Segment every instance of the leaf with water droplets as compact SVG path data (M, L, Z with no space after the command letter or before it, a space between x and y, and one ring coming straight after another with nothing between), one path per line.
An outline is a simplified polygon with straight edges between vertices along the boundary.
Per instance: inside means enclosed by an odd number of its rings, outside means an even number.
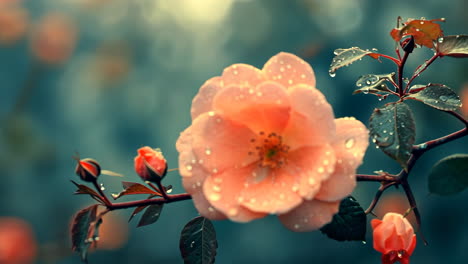
M140 220L137 227L140 227L152 224L156 222L159 218L160 215L163 208L163 204L155 204L148 206L146 210Z
M334 77L335 75L336 70L345 66L347 66L356 61L361 59L365 56L369 56L375 59L378 59L380 55L377 53L367 50L363 50L357 47L351 47L353 48L343 49L336 49L334 52L335 56L336 55L333 59L329 69L329 72L330 76Z
M393 39L398 42L405 36L413 36L416 44L425 46L429 48L434 48L434 43L439 37L443 36L443 32L439 24L433 22L439 21L442 22L446 20L442 18L438 19L427 20L422 18L423 19L408 19L407 22L403 23L401 27L392 29L390 34Z
M417 88L411 87L410 92L418 89L419 91L411 94L404 97L404 99L411 99L419 101L425 104L440 110L447 111L452 111L456 110L461 106L461 102L457 94L450 88L444 85L440 84L429 84L424 87L417 86Z
M182 256L185 264L205 264L214 263L218 245L216 237L216 233L213 224L207 219L201 216L193 219L185 225L181 233L179 245Z
M139 183L131 182L122 182L122 183L124 190L121 192L117 194L112 194L113 199L117 199L121 197L126 195L145 194L149 194L159 196L161 196L161 194Z
M322 233L326 234L330 238L334 239L338 241L364 241L366 232L366 215L364 211L358 202L351 196L349 196L341 201L340 205L339 212L333 216L332 222L331 222L320 229Z
M79 253L81 258L83 262L87 262L87 252L90 245L94 242L93 238L97 236L97 230L101 221L96 223L98 205L96 204L81 210L74 216L71 227L71 232L72 250ZM95 225L93 226L93 222Z
M91 197L99 202L104 203L104 201L99 197L101 197L97 192L90 188L85 185L76 183L75 181L71 180L71 181L74 185L78 187L78 191L77 189L74 194L87 194L91 196Z
M371 93L371 94L384 93L391 93L387 86L384 82L392 80L395 73L391 73L389 74L385 74L379 75L373 74L369 74L361 76L356 82L356 86L359 88L352 93L355 94L362 93L366 94Z
M129 223L133 218L135 216L142 211L147 207L150 205L142 205L144 206L140 206L136 208L135 209L132 213L128 221Z
M436 47L439 56L444 56L457 57L461 58L468 57L468 35L452 35L439 38L437 42Z
M456 194L465 190L468 186L468 154L454 154L443 159L436 163L429 174L428 185L430 193L446 196Z
M415 123L411 109L405 104L405 103L399 102L401 103L391 103L386 105L382 108L375 109L370 118L370 134L373 141L381 150L389 156L397 161L402 167L406 169L408 160L411 154L413 144L415 140Z

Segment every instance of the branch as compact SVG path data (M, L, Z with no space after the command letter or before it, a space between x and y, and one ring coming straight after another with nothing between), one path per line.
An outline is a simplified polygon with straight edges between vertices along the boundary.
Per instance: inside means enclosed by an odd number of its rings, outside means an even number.
M182 193L184 194L168 195L167 196L167 200L166 198L162 198L148 199L136 201L117 203L112 203L106 206L110 210L122 209L136 207L155 204L162 204L175 202L179 201L188 200L192 198L189 193Z

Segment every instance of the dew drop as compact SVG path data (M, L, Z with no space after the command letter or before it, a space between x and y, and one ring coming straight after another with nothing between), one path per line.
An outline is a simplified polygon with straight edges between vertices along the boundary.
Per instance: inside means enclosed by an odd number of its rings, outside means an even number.
M210 148L206 148L205 153L207 155L211 155L211 153L212 153Z
M299 224L295 224L294 227L294 229L299 229L300 227L300 225Z
M209 207L208 210L210 212L214 212L215 211L213 207Z
M322 167L320 167L317 169L318 173L323 173L324 172L324 168Z
M214 179L215 184L216 183L222 183L222 178L218 178L220 177Z
M442 102L446 102L448 99L448 97L446 96L440 96L439 98Z
M445 38L442 37L438 38L438 43L443 43L444 39Z
M256 203L256 199L255 198L251 198L250 201L250 203Z
M280 71L283 72L285 71L285 68L284 67L280 67Z
M199 181L197 181L196 184L199 188L201 186L201 182Z
M195 244L195 241L193 241L190 243L190 247L193 248Z
M214 117L215 113L214 111L210 111L209 113L208 111L208 115L212 117L213 115Z
M215 167L212 171L213 173L217 173L218 171L217 167L216 169Z
M192 166L188 164L188 166L187 164L185 168L189 171L190 171L192 170Z
M236 216L238 214L238 210L235 208L231 208L230 210L229 208L228 214L231 216Z
M221 195L217 193L212 193L209 197L210 200L213 201L219 201L221 199Z
M354 138L350 138L346 140L345 142L345 146L348 150L349 149L353 147L355 142Z
M260 92L257 92L257 96L260 96L258 97L262 96L262 92L258 91Z
M308 179L308 183L311 185L314 185L316 182L315 178L311 177Z
M336 72L331 70L329 70L329 76L332 77L332 78L336 76Z
M100 186L100 190L103 191L105 190L105 188L103 184L101 182Z
M255 91L251 88L251 90L250 88L248 92L250 93L248 94L253 94L254 92Z
M285 199L285 196L282 192L279 197L282 201L283 200Z
M292 190L293 192L297 192L299 190L299 186L297 185L293 185Z
M292 85L293 84L293 80L289 79L288 82L289 85Z
M367 243L367 242L363 240L362 242L361 240L362 244L366 245Z
M222 191L221 190L220 186L216 185L213 186L213 191L218 192Z
M301 78L304 79L306 78L306 75L305 74L301 74Z

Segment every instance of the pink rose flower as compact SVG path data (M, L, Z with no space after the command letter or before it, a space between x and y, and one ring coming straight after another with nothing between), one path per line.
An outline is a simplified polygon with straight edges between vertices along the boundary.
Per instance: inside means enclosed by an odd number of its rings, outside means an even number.
M279 53L268 61L261 70L247 64L235 64L225 69L222 76L212 78L205 83L193 100L191 111L192 123L180 136L176 144L179 155L179 167L184 188L191 194L195 205L200 214L211 219L221 219L228 218L234 221L245 222L272 214L278 214L281 222L290 229L296 231L306 231L318 229L329 222L338 210L340 200L352 192L356 184L355 176L356 168L361 164L364 153L368 145L368 131L362 123L352 118L335 119L330 105L320 91L315 88L315 75L310 65L293 54Z
M382 253L382 264L392 264L398 261L402 264L409 264L409 258L412 254L416 245L416 237L413 228L407 219L400 214L394 213L387 213L382 220L374 219L371 222L373 230L373 243L374 249Z
M167 171L167 163L162 153L159 149L153 149L147 146L137 149L138 155L134 159L134 167L137 174L145 181L150 181L157 182L161 180L165 175Z

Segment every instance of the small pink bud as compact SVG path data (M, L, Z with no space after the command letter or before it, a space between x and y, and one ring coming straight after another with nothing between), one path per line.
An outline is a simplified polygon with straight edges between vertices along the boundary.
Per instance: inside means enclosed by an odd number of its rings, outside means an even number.
M164 177L167 171L167 163L160 149L153 149L147 146L138 149L138 154L134 160L134 164L136 173L145 181L149 181L158 182Z
M83 159L79 160L77 165L75 169L75 173L83 180L89 182L94 182L100 174L101 170L100 166L97 161L94 160L89 158L85 158L87 159Z

